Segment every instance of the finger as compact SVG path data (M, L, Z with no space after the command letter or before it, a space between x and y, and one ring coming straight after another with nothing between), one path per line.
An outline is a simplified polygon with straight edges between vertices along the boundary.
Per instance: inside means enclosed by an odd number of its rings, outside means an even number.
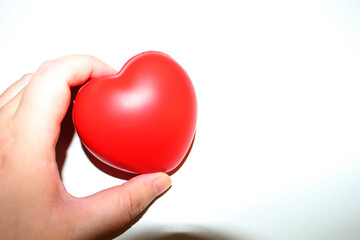
M42 143L50 140L54 146L60 129L61 122L66 113L71 97L70 87L85 83L89 79L109 75L114 75L117 71L96 58L91 56L75 55L56 59L43 63L34 75L25 90L19 106L18 110L14 116L16 120L20 121L20 125L26 130L28 135L38 137L37 141Z
M31 79L33 75L32 73L27 73L29 74L26 74L20 79L13 84L3 92L0 96L0 108L4 106L6 104L18 94L28 83Z
M12 117L16 112L20 103L24 90L25 89L21 89L16 95L15 97L14 97L8 102L0 109L1 113L1 117L5 118L6 120Z
M77 219L79 228L85 236L81 237L90 238L96 238L100 236L114 231L120 228L130 221L143 211L154 198L162 193L171 186L171 179L166 173L156 173L137 176L121 186L114 187L103 191L86 198L82 199L81 208L81 216Z

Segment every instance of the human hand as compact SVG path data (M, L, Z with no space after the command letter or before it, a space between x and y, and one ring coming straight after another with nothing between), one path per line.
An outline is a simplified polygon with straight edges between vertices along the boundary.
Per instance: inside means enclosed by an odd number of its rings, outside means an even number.
M113 187L84 198L77 198L69 194L62 184L55 158L55 147L60 131L60 126L69 106L71 94L70 87L85 83L88 79L116 74L116 71L94 57L86 56L69 56L43 63L35 74L28 74L8 88L0 97L0 239L93 239L119 229L143 211L152 200L170 187L171 183L169 176L164 173L147 174L135 177L122 185Z

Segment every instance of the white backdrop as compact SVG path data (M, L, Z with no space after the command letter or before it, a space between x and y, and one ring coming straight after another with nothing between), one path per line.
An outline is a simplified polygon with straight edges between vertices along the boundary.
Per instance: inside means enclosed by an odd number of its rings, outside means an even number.
M118 69L133 55L149 50L158 50L169 54L184 67L193 81L198 99L198 118L196 139L189 157L181 169L172 176L174 186L149 209L140 221L117 239L241 239L245 240L348 239L360 239L360 5L358 1L167 1L48 1L2 0L0 4L0 40L1 92L27 72L34 72L43 61L69 54L87 54L94 55ZM62 171L63 181L69 193L81 197L125 181L105 173L85 155L78 138L75 134L67 151Z

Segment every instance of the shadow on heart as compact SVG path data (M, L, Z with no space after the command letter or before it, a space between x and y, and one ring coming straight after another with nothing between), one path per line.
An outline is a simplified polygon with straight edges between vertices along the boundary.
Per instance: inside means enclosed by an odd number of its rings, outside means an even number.
M82 144L82 147L86 155L93 165L103 172L109 175L120 179L127 180L128 180L138 175L139 174L135 174L120 170L110 166L106 164L100 160L95 156L86 148L84 144ZM188 151L187 152L183 159L177 167L173 170L166 173L170 176L176 173L183 165L187 159L192 149L195 140L196 134L196 132Z

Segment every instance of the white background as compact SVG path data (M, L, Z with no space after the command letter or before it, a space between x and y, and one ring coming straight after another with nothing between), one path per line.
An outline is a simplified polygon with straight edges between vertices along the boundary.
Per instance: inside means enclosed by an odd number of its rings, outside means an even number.
M158 50L169 54L183 66L193 81L198 99L198 118L196 139L191 154L181 169L172 176L174 186L149 209L140 221L118 239L256 239L260 240L333 239L360 239L360 5L358 1L123 1L39 1L1 0L0 5L0 92L28 72L34 72L43 61L69 54L87 54L94 55L118 69L133 55L149 50ZM125 181L102 172L88 159L76 134L68 150L62 173L64 184L71 194L81 197Z

